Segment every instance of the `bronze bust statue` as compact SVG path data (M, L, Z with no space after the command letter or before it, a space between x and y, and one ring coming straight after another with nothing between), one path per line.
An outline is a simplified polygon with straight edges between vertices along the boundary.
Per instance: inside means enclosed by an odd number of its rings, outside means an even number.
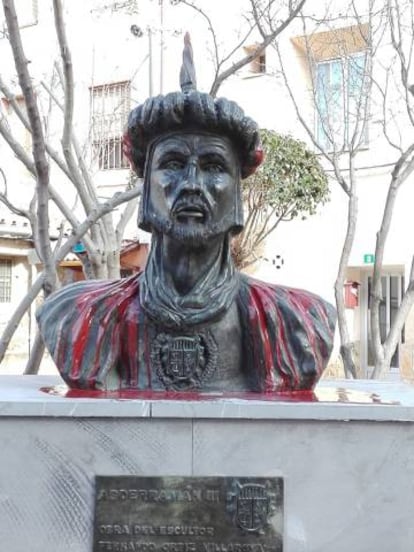
M181 91L150 98L131 112L124 141L125 151L138 175L145 177L138 225L153 235L146 269L140 274L119 281L87 281L66 286L51 296L38 311L38 321L46 344L64 380L73 388L100 389L247 391L265 392L312 389L325 367L331 351L335 320L334 308L320 298L308 292L262 283L236 271L230 253L230 239L243 229L243 212L239 181L254 172L262 160L258 127L237 104L223 98L217 99L196 90L191 45L186 35L181 76Z

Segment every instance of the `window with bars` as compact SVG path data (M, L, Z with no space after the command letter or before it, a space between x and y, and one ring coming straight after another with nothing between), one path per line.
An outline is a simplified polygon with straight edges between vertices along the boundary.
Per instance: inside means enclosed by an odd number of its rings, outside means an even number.
M11 297L12 275L12 263L11 259L0 259L0 303L7 303L11 302Z
M108 84L91 88L91 111L92 121L93 155L94 159L97 163L100 170L106 170L128 168L129 164L127 158L123 155L122 148L122 138L127 119L130 109L130 81Z
M318 142L323 148L328 150L348 148L353 140L355 146L368 146L368 127L366 123L368 107L365 92L367 79L366 72L367 56L365 52L360 52L341 58L322 61L316 64L315 84L316 88L317 114L316 129Z

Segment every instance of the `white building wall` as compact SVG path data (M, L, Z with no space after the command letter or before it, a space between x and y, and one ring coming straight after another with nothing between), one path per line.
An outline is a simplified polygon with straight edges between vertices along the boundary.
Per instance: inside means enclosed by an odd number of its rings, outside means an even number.
M36 273L36 267L29 264L27 256L31 248L30 242L0 238L0 258L10 260L11 264L10 301L0 302L0 336L9 322L17 306L21 300L26 294ZM6 356L1 365L1 373L8 374L23 373L28 352L36 330L33 314L33 309L29 309L21 321L10 343Z

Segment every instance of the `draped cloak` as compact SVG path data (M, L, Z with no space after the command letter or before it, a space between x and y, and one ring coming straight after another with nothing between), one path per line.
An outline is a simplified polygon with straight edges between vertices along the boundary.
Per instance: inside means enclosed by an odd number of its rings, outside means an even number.
M68 285L51 295L40 308L36 314L43 339L63 378L70 388L95 389L106 389L105 380L112 371L118 372L121 387L145 390L153 388L154 378L148 334L148 320L139 300L140 274L126 279L109 281L93 280ZM312 389L321 375L329 359L332 348L336 316L334 308L321 298L309 292L265 283L240 274L240 284L236 297L242 333L242 369L246 376L250 390L261 392Z

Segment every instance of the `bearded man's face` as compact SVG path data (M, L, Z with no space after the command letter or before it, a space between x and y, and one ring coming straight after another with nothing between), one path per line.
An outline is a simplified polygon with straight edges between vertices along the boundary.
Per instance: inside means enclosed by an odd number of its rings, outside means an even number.
M212 134L176 133L158 141L153 148L149 168L150 174L148 183L149 187L148 219L152 228L168 235L186 245L199 245L210 239L228 232L235 225L237 188L239 184L239 161L232 144L228 138Z

